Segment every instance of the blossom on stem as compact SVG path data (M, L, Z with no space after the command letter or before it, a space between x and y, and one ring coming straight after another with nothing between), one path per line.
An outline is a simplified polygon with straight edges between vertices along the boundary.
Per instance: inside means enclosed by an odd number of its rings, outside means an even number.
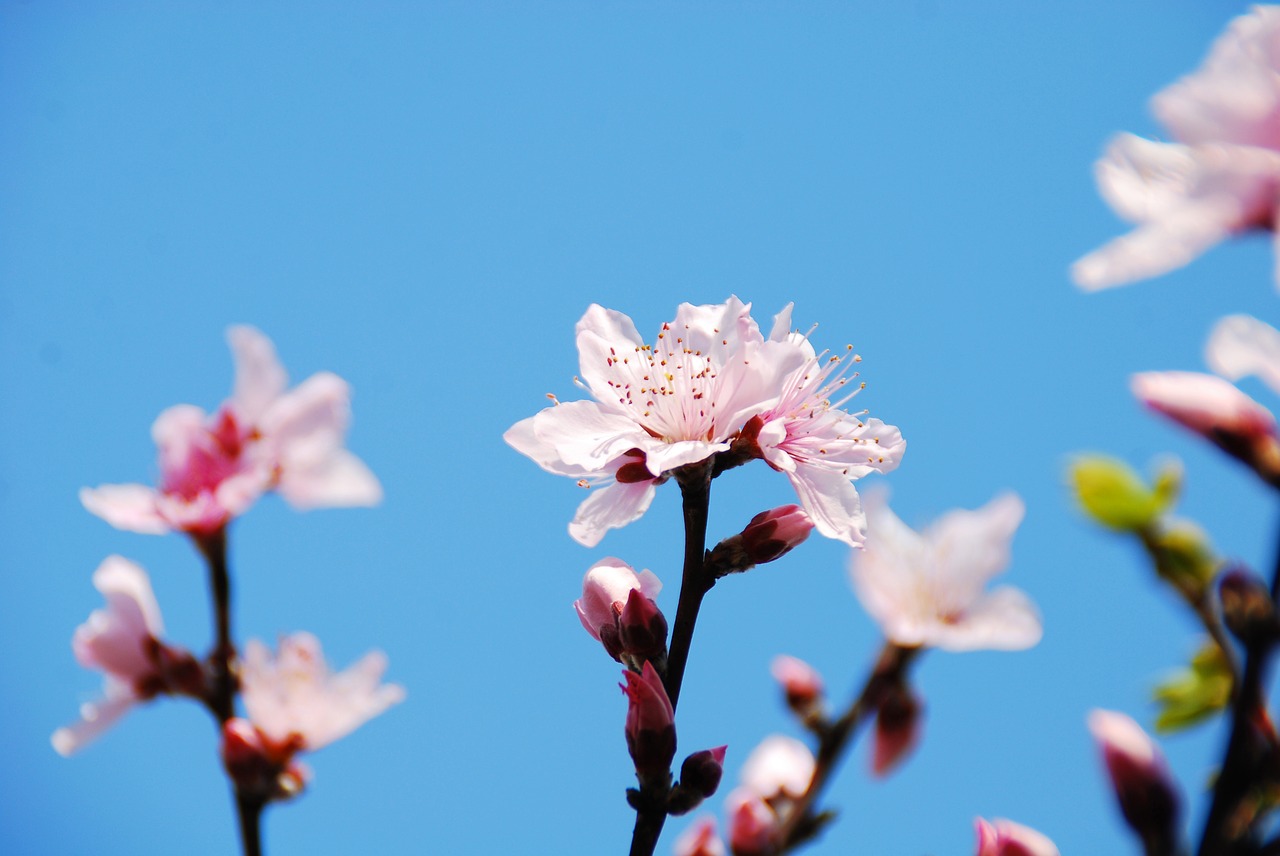
M825 691L824 683L820 674L811 665L800 659L786 655L777 655L771 663L771 674L783 689L788 706L794 711L803 716L821 704Z
M817 353L807 337L790 331L791 309L789 305L776 317L770 340L792 343L804 353L805 361L784 379L777 401L757 418L752 425L760 455L772 468L786 474L815 527L825 536L859 547L865 539L865 519L857 491L852 482L873 471L887 472L897 467L906 448L899 429L863 414L840 409L866 385L849 383L858 376L847 371L860 360L849 345L845 357Z
M278 490L295 509L372 505L381 500L381 486L365 464L342 446L350 416L350 392L346 382L329 372L318 373L287 392L287 377L270 340L251 326L232 326L227 334L237 368L233 395L211 416L193 405L179 405L163 411L151 430L159 451L159 485L154 488L139 484L106 485L82 489L80 499L87 509L118 528L150 534L179 530L200 537L210 536L246 510L266 491Z
M1143 841L1156 846L1151 852L1171 852L1179 834L1180 800L1178 790L1160 748L1133 719L1122 713L1096 709L1089 714L1088 727L1099 746L1121 811L1128 824Z
M1090 291L1159 275L1185 265L1225 238L1251 229L1275 230L1277 204L1280 200L1280 53L1280 7L1258 5L1248 14L1235 19L1225 33L1218 38L1201 68L1154 96L1151 109L1180 142L1160 143L1125 134L1116 137L1094 170L1101 194L1121 216L1138 224L1137 229L1077 261L1071 272L1077 284Z
M977 837L976 856L1059 856L1059 850L1051 840L1036 830L1008 820L997 819L992 823L978 817L975 821Z
M800 362L801 354L794 346L765 340L749 313L750 306L732 296L725 304L695 306L681 303L674 320L662 325L655 342L646 344L627 315L592 304L576 326L582 385L595 399L557 403L516 424L503 435L506 442L550 472L577 478L582 486L607 485L582 504L569 530L575 539L589 547L598 543L608 529L617 528L637 519L649 506L655 485L674 469L729 449L731 440L749 418L765 409L776 397L780 379Z
M317 639L309 633L296 633L280 640L278 655L273 656L266 646L256 640L247 642L241 666L241 690L249 721L269 741L275 744L295 743L297 751L314 751L342 737L405 698L405 691L398 685L380 683L387 665L386 656L372 651L351 667L336 674L329 669Z
M859 599L890 641L905 647L933 647L954 651L985 649L1020 650L1036 644L1043 634L1039 615L1027 595L1009 586L985 593L987 580L1004 571L1010 559L1010 542L1025 513L1023 503L1015 493L1002 494L977 511L958 509L946 514L919 533L908 528L889 508L883 491L869 496L867 505L870 533L865 549L852 553L851 576Z
M160 641L163 627L160 611L145 571L137 565L119 556L111 556L100 565L93 575L93 583L106 599L106 608L94 611L73 635L72 646L77 660L83 667L101 670L104 674L104 697L99 701L82 705L80 722L57 730L51 739L55 750L66 756L78 751L106 730L136 703L150 699L162 692L186 692L193 695L200 694L203 675L198 664L188 652L169 647Z

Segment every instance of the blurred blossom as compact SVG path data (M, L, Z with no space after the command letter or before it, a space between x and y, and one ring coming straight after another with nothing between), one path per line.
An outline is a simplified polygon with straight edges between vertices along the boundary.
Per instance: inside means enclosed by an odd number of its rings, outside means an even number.
M821 676L811 665L800 659L786 655L777 655L771 663L771 674L783 689L789 708L803 712L822 700L824 692L824 686Z
M726 856L725 844L719 837L714 817L706 816L699 819L685 830L676 840L674 846L674 856Z
M791 308L789 304L775 319L770 340L789 342L804 352L806 362L786 377L777 401L753 425L760 454L771 467L786 474L819 533L857 547L864 541L866 522L853 481L874 471L887 472L897 468L906 446L898 429L861 413L850 413L842 409L866 384L849 382L858 377L847 370L861 360L848 345L846 356L817 353L806 336L790 331Z
M198 692L201 675L198 664L185 652L169 648L158 640L164 629L160 612L146 573L137 565L119 556L113 556L106 559L93 574L93 583L106 599L106 608L94 611L73 635L72 645L77 661L84 667L104 672L104 697L97 702L84 704L81 709L82 722L57 730L51 739L55 750L65 756L77 751L104 732L134 704L176 689L173 683L181 679L189 689Z
M349 388L343 380L327 372L318 373L287 392L287 377L270 340L251 326L231 326L227 335L237 368L233 395L211 416L193 405L177 405L161 413L151 431L159 451L160 481L156 489L139 484L106 485L80 491L84 507L118 528L150 534L179 530L198 536L212 535L249 508L264 491L277 489L294 508L373 505L381 500L381 485L365 465L342 446L349 421Z
M896 466L904 445L896 429L839 409L857 390L839 391L849 379L840 360L816 354L805 336L790 332L790 306L780 313L767 340L749 314L750 306L732 297L724 304L696 306L682 303L673 322L663 325L654 344L644 343L628 316L593 304L576 326L582 385L595 399L557 403L509 428L503 439L547 471L577 479L582 487L599 487L580 506L568 530L579 543L594 547L608 530L630 524L647 510L657 486L676 469L734 449L740 463L758 456L789 477L806 511L822 534L857 544L865 527L852 481L874 470L886 471Z
M254 796L264 802L288 798L301 792L310 777L310 770L293 759L301 747L301 740L295 735L282 741L274 741L246 719L234 717L224 723L220 751L224 766L240 793Z
M404 699L404 689L397 685L380 683L387 664L385 655L373 651L345 671L334 673L329 669L317 639L308 633L296 633L281 639L278 656L273 657L267 647L255 639L247 642L241 667L241 692L249 720L274 745L296 740L298 750L314 751L348 734L360 725Z
M1171 852L1179 834L1180 800L1178 790L1159 747L1133 719L1122 713L1096 709L1089 714L1088 727L1099 746L1121 811L1126 820L1143 841L1157 846L1148 852Z
M877 708L872 755L872 773L877 776L886 776L911 754L920 739L923 705L920 699L905 683L897 682L889 688L887 695Z
M979 817L975 822L977 837L977 847L976 856L1059 856L1059 850L1051 840L1036 830L1008 820L998 819L991 823Z
M1215 43L1201 68L1154 96L1151 109L1180 142L1160 143L1125 134L1117 136L1095 168L1099 190L1119 215L1137 224L1138 228L1076 262L1071 272L1078 285L1091 291L1158 275L1185 265L1224 238L1251 229L1275 230L1275 213L1280 194L1280 7L1256 6L1249 14L1236 18Z
M772 807L758 794L746 787L740 787L729 794L726 800L726 812L728 820L729 845L735 856L763 856L773 851L775 836L780 826L781 820Z
M952 510L918 533L905 525L889 508L884 492L869 496L867 505L870 533L865 549L852 554L851 575L858 597L890 641L905 647L925 646L954 651L985 649L1016 650L1030 647L1040 640L1043 631L1037 610L1023 591L1006 587L984 592L988 580L1004 571L1010 560L1010 542L1025 513L1023 503L1015 493L1001 494L979 510Z
M740 773L741 785L766 800L781 796L794 799L804 794L813 778L816 764L812 753L804 743L794 738L781 735L771 735L763 740L748 757Z

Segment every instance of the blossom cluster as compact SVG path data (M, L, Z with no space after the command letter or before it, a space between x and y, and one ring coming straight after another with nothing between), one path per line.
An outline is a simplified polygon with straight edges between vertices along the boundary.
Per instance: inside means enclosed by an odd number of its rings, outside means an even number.
M104 673L103 699L83 706L80 721L53 733L52 746L65 756L81 750L133 706L163 694L188 697L207 707L220 722L223 762L241 800L257 805L297 794L309 775L295 757L338 739L404 698L402 687L381 684L386 658L375 651L344 672L332 672L315 637L303 632L282 638L278 655L256 640L249 642L239 663L230 635L230 603L225 599L227 527L263 494L275 490L297 509L373 505L381 500L381 485L365 464L343 446L350 415L348 384L331 373L315 374L291 391L271 341L253 327L235 326L227 332L237 371L233 394L212 416L189 404L164 410L151 429L159 451L159 483L154 488L139 484L107 485L80 492L85 508L118 528L151 535L174 531L189 535L209 564L220 631L213 651L204 659L165 641L162 614L145 570L116 555L101 563L92 580L107 602L76 630L71 644L79 664ZM241 696L247 714L235 716L234 696Z

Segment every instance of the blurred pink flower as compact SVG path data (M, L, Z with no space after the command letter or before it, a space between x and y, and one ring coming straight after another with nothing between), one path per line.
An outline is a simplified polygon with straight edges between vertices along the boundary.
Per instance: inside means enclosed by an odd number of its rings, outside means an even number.
M807 789L813 777L816 763L812 753L804 743L794 738L775 734L765 738L750 754L742 767L740 778L741 785L766 800L782 796L792 799L800 797Z
M96 702L84 704L81 709L82 720L74 725L58 729L51 738L55 750L65 756L74 753L103 733L134 704L154 697L157 693L171 690L170 681L181 673L194 671L193 683L198 682L199 669L189 654L163 646L159 639L163 631L161 615L145 571L137 565L119 556L111 556L100 565L93 575L93 583L106 599L106 609L95 610L73 635L72 645L77 661L84 667L104 672L104 697Z
M1098 744L1119 805L1126 820L1144 841L1157 842L1174 845L1179 834L1180 799L1177 787L1159 747L1133 719L1122 713L1095 708L1088 716L1088 728ZM1173 846L1166 851L1162 846L1158 852L1172 852Z
M772 852L774 848L774 839L780 827L780 819L771 806L758 794L746 787L739 787L726 796L726 810L730 848L735 856L763 856Z
M719 838L715 820L709 816L703 816L686 829L676 840L674 846L674 856L726 856L725 843Z
M766 341L749 313L750 307L732 296L725 304L695 306L681 303L674 320L663 325L653 345L645 343L627 315L592 304L576 326L582 385L595 399L558 403L514 425L503 435L508 444L551 473L577 478L582 486L603 485L582 503L569 529L572 536L587 547L597 545L608 529L619 528L641 516L652 500L654 487L673 470L729 449L730 441L749 418L761 412L776 399L782 379L803 360L799 349L787 343Z
M998 819L991 823L979 817L975 821L977 844L976 856L1059 856L1059 850L1051 840L1038 831L1008 820Z
M1042 634L1041 621L1034 606L1024 593L1009 586L985 593L987 580L1004 571L1010 560L1010 542L1025 513L1023 503L1015 493L1002 494L977 511L953 510L919 533L910 529L889 509L884 492L876 492L867 501L870 535L864 550L852 553L851 576L859 599L890 641L906 647L924 646L956 651L983 649L1018 650L1037 644Z
M758 417L756 441L762 457L772 467L787 476L815 527L825 536L859 547L865 538L865 520L857 491L852 482L873 471L888 472L898 466L906 445L898 429L861 413L853 414L840 409L863 388L862 382L847 386L858 374L847 374L851 365L860 361L849 346L845 357L816 353L807 336L790 331L791 305L777 315L769 340L789 343L801 350L806 360L784 379L776 402Z
M808 663L800 659L786 655L776 655L771 664L771 674L783 689L789 706L793 709L804 710L821 701L825 690L821 675Z
M1136 373L1130 382L1133 393L1144 405L1189 429L1212 440L1239 438L1247 441L1276 435L1275 419L1271 412L1223 378L1205 373L1171 371ZM1251 316L1236 315L1223 318L1215 325L1206 348L1206 362L1219 374L1233 381L1248 375L1256 375L1275 391L1280 394L1280 332Z
M365 465L342 446L349 419L349 387L333 373L321 372L286 393L287 379L270 340L251 326L234 326L227 332L236 365L234 394L211 417L192 405L179 405L163 411L151 431L159 451L160 480L157 489L138 484L105 485L80 491L84 507L118 528L150 534L179 530L198 536L210 536L248 508L264 491L277 489L294 508L372 505L381 500L381 486Z
M405 692L399 685L380 683L388 662L381 652L371 652L343 672L333 673L326 662L317 639L309 633L296 633L280 640L278 656L273 657L266 646L256 640L247 642L241 666L241 691L248 718L274 745L297 740L299 750L314 751L342 737L405 698Z
M1256 6L1250 13L1235 19L1225 33L1218 38L1201 68L1155 95L1151 109L1180 142L1162 144L1123 133L1114 139L1095 171L1101 194L1121 216L1138 224L1137 229L1077 261L1071 272L1077 284L1092 291L1162 274L1187 264L1223 238L1254 228L1274 230L1280 191L1280 7Z

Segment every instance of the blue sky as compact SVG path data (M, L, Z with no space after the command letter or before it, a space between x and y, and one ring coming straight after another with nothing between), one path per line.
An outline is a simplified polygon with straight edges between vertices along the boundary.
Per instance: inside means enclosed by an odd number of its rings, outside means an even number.
M855 344L868 388L859 401L905 434L909 452L887 483L899 514L913 525L1012 488L1028 503L1008 580L1030 592L1045 616L1045 640L1029 653L928 654L917 673L929 711L924 744L897 776L873 782L860 746L828 796L845 816L810 853L971 853L973 816L1007 816L1045 831L1068 853L1131 853L1083 722L1090 707L1121 709L1150 724L1149 687L1194 650L1193 625L1143 568L1135 549L1083 522L1064 489L1063 468L1074 452L1103 449L1141 466L1169 452L1187 465L1183 512L1205 524L1222 554L1269 568L1276 538L1274 500L1235 465L1142 412L1127 393L1133 371L1204 368L1200 350L1215 319L1237 311L1278 322L1269 241L1243 238L1160 280L1089 296L1068 284L1069 262L1124 229L1094 192L1090 166L1114 131L1160 136L1146 99L1197 64L1240 5L1217 2L867 3L41 3L0 1L0 468L0 679L9 756L0 768L0 836L9 854L235 852L232 813L207 716L193 705L166 701L141 709L74 760L57 757L48 739L100 685L72 659L70 633L100 602L89 577L103 557L119 552L149 569L173 640L203 651L211 637L202 566L185 540L117 532L79 507L79 487L155 476L150 421L171 403L216 407L232 387L225 327L250 322L272 337L294 380L332 369L355 389L351 446L383 480L381 508L297 513L270 497L234 526L231 545L240 638L312 630L338 665L380 647L408 701L312 758L311 791L266 817L269 853L600 853L624 849L631 825L619 670L581 630L570 606L594 560L613 554L670 582L659 604L673 613L679 555L677 494L667 485L646 517L588 551L565 534L580 492L504 446L501 432L557 396L575 398L573 324L592 301L629 313L647 336L683 302L719 302L736 293L766 319L788 302L820 348ZM841 700L861 681L878 639L848 587L846 547L816 538L777 563L716 586L699 625L677 723L682 751L728 743L728 776L766 733L793 732L767 671L776 652L809 659ZM760 465L726 474L713 496L712 539L791 497L785 480ZM1222 732L1210 726L1164 741L1198 822Z

